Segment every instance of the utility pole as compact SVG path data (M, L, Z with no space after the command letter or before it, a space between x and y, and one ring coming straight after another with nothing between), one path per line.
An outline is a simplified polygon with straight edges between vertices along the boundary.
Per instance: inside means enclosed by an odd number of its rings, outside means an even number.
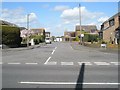
M81 4L79 2L79 20L80 28L79 26L80 32L80 44L82 40L81 33L82 35L81 28Z
M27 30L29 30L29 18L30 14L27 14ZM29 35L28 34L30 33L27 33L27 47L29 47Z

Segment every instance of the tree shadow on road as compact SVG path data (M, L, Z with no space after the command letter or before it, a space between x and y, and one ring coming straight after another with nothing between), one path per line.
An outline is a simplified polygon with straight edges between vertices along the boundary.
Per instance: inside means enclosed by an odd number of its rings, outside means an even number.
M81 67L77 81L76 88L75 86L75 90L83 90L83 86L84 76L85 66L84 62Z

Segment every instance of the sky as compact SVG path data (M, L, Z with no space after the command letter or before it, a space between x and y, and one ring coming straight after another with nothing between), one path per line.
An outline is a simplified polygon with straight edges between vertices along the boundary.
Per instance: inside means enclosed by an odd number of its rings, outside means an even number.
M44 28L47 30L45 31L50 31L53 36L62 36L64 35L64 31L75 31L75 26L78 25L79 25L79 3L81 4L81 21L82 25L96 25L98 29L100 29L100 25L109 18L114 15L118 12L118 4L117 2L3 2L2 4L2 8L1 12L2 14L0 19L11 22L12 23L19 25L17 26L26 27L27 25L27 15L29 14L30 29L37 28Z

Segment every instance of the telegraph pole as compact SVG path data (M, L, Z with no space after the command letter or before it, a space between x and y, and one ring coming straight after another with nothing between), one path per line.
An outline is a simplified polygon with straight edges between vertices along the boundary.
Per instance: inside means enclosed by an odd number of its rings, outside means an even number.
M81 33L82 35L81 28L81 4L79 2L79 20L80 28L79 26L80 32L80 44L82 40Z
M27 30L29 30L29 18L30 14L27 14ZM27 47L29 47L29 36L27 32Z

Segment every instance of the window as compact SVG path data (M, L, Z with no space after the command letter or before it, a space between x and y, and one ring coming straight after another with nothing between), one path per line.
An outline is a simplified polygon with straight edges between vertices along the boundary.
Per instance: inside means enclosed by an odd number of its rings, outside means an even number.
M104 30L104 25L101 25L101 30Z
M114 24L114 19L113 19L109 21L109 26L113 26Z

